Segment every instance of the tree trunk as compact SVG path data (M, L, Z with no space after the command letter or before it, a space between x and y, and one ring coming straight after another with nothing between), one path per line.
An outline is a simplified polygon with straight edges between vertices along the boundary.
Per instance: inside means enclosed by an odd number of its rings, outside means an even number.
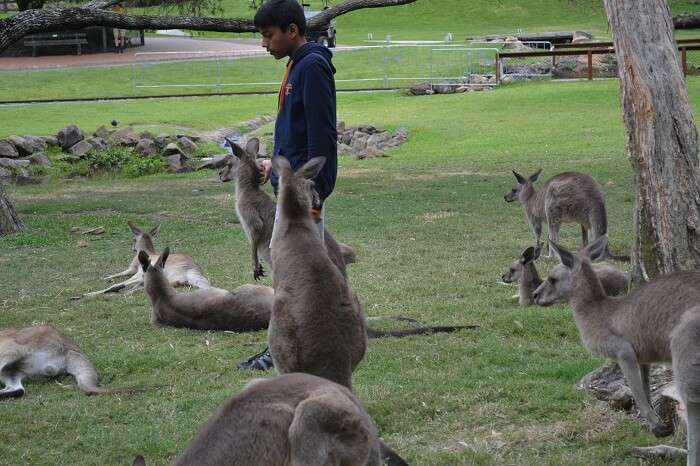
M252 32L256 31L252 21L248 19L222 18L208 18L193 16L140 16L117 13L100 9L114 3L115 0L96 0L78 8L56 8L24 11L5 19L0 19L0 53L27 34L50 30L71 30L91 26L104 26L125 29L183 29L226 32ZM333 18L360 9L397 6L412 3L417 0L347 0L321 12L307 21L307 29L311 31L321 29Z
M0 235L8 234L22 231L24 227L19 218L13 206L7 197L6 193L0 184Z
M686 84L678 57L670 11L665 0L604 0L610 28L613 35L619 67L622 107L627 136L628 151L635 177L635 236L632 257L632 279L635 286L658 275L674 271L700 268L700 190L698 181L698 136L688 101Z

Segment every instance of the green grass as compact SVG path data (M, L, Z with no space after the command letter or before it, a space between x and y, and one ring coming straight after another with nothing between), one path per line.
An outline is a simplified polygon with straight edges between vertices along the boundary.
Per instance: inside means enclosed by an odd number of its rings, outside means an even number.
M407 126L410 139L387 158L361 161L342 158L338 186L328 205L327 223L337 238L358 248L359 262L350 267L350 278L369 315L403 314L428 323L478 323L482 328L450 335L374 340L354 377L354 386L388 442L414 465L517 464L639 464L626 453L633 446L657 444L647 429L621 414L608 411L589 396L572 389L579 378L602 362L582 349L568 306L520 308L511 297L516 289L496 284L503 268L533 240L518 206L504 204L501 196L513 186L512 167L527 173L543 166L545 177L570 169L592 174L606 186L612 247L617 252L629 251L632 240L632 178L625 148L616 81L512 85L487 93L412 98L393 93L338 95L339 117L351 124L368 123L389 128ZM265 332L238 335L152 327L149 320L149 304L143 293L78 303L67 298L104 285L99 277L121 270L132 258L128 219L147 225L163 223L157 245L193 255L217 287L232 288L251 281L245 235L234 220L232 186L220 184L212 172L181 175L157 175L131 180L98 180L12 188L9 192L27 226L26 233L0 238L0 327L49 322L71 335L95 363L104 384L152 386L146 393L125 397L84 397L70 379L28 381L26 398L2 403L0 456L6 464L128 465L135 454L143 453L151 464L165 464L180 453L216 406L258 374L235 370L235 364L265 346ZM69 122L91 129L116 115L125 123L146 123L210 129L233 124L274 109L273 97L239 97L0 107L4 133L49 133ZM68 231L72 225L106 227L106 235L86 238L88 245L82 249ZM692 109L700 109L700 79L689 79ZM563 242L574 247L579 236L573 226L562 231Z

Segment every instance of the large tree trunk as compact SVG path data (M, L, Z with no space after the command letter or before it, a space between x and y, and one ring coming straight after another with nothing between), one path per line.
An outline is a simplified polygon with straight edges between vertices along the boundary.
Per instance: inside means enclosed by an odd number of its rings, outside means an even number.
M6 193L0 184L0 235L8 234L18 232L24 229L24 227L19 218L13 206L7 197Z
M95 0L80 8L58 8L24 11L5 19L0 19L0 53L27 34L49 30L78 29L89 26L104 26L125 29L183 29L226 32L251 32L256 30L251 20L230 18L208 18L193 16L138 16L111 12L99 9L117 2L114 0ZM347 0L320 13L309 20L306 27L310 30L321 29L329 21L335 17L360 9L397 6L412 3L417 0Z
M700 192L698 180L698 136L688 101L687 88L677 54L670 11L665 0L604 0L609 23L613 36L619 67L622 107L627 135L629 156L635 175L635 237L632 257L633 283L637 285L657 275L674 271L700 268Z

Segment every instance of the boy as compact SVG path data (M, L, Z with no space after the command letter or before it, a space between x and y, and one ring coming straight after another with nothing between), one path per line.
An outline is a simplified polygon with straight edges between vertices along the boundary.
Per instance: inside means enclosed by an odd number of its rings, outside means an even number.
M276 59L289 58L278 96L278 113L276 121L274 140L274 155L281 155L288 159L293 169L297 169L313 157L322 156L328 158L322 170L314 181L320 200L320 205L313 207L310 213L319 225L319 232L323 239L323 217L325 201L334 189L337 175L337 152L336 103L334 75L335 69L331 62L332 54L325 46L305 41L306 22L302 6L295 0L267 0L255 14L254 24L262 36L262 44ZM264 370L272 368L272 361L266 351L242 363L237 367ZM263 185L270 178L275 194L278 190L278 175L271 170L271 161L265 160L261 167Z

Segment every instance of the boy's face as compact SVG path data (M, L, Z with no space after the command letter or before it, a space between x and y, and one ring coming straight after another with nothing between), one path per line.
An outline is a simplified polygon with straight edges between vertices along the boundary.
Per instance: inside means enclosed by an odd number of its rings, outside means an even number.
M299 36L298 27L292 23L285 32L279 26L272 26L258 29L262 36L262 46L267 49L269 53L278 59L291 55L294 49L294 45Z

